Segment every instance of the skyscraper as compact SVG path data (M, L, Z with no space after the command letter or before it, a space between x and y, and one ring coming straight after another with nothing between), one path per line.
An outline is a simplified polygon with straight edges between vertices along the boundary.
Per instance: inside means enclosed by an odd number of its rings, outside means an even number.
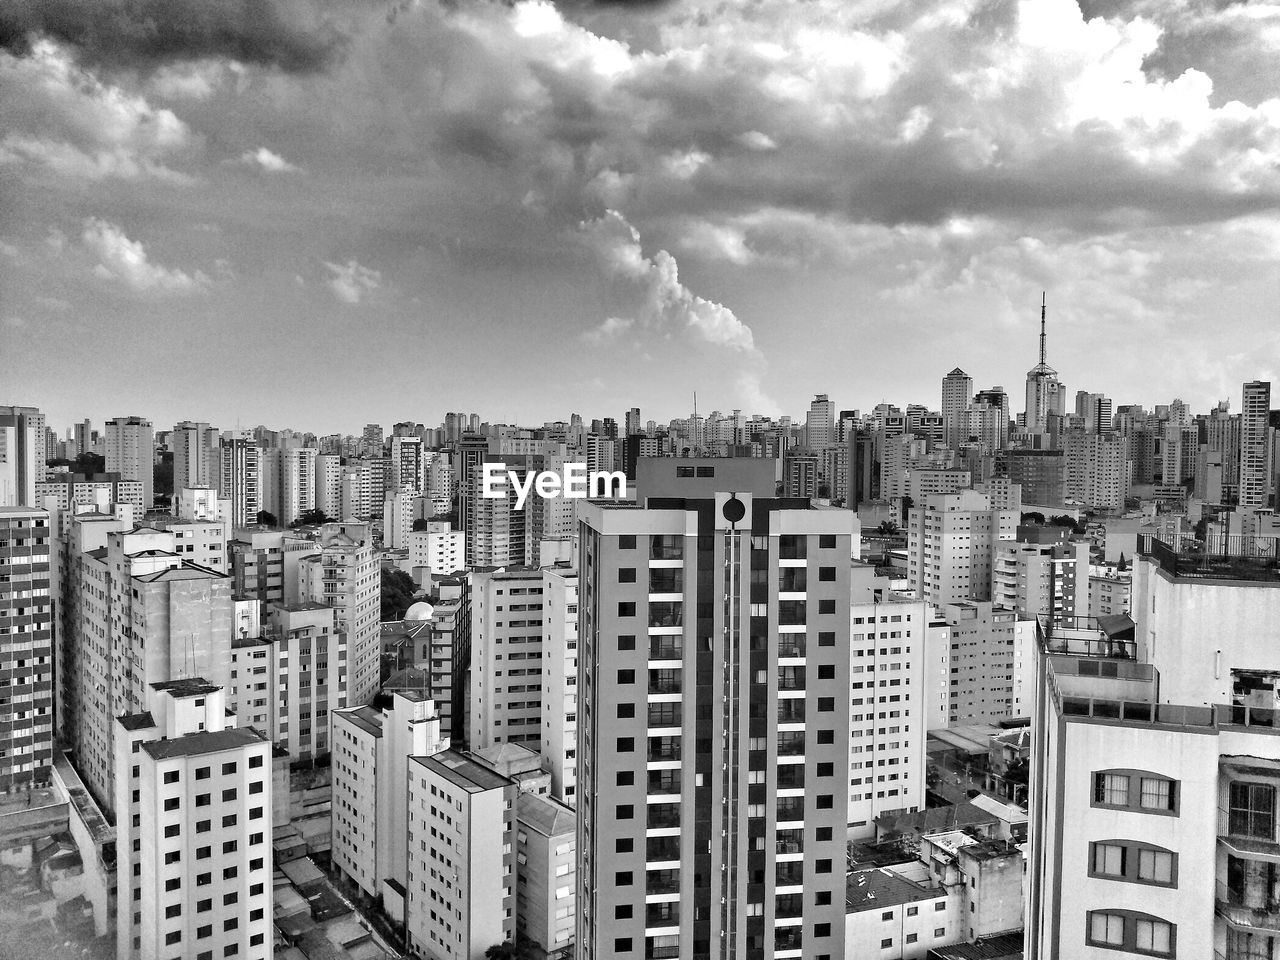
M1270 409L1270 381L1252 381L1244 384L1240 432L1239 504L1241 508L1267 506L1269 479L1268 425Z
M1035 434L1049 433L1050 418L1063 413L1065 391L1063 385L1058 382L1058 372L1047 364L1046 355L1046 301L1042 294L1039 347L1039 362L1028 372L1026 381L1025 432Z
M220 443L220 458L218 476L219 497L231 501L231 525L234 530L256 522L257 513L262 510L262 479L260 459L262 452L252 441L242 438L223 438Z
M947 446L952 449L958 449L961 443L968 439L969 425L966 413L973 396L973 379L961 369L957 367L945 376L942 383L942 411L945 440Z
M7 505L38 507L35 497L35 485L44 476L45 456L45 416L36 407L0 406L0 506Z
M219 436L218 431L207 423L201 422L184 421L175 425L170 434L169 445L173 452L173 487L176 495L182 488L215 487L218 481L218 458Z
M808 447L813 450L820 450L836 442L835 404L829 400L827 394L818 394L811 403L806 422L806 435Z
M639 508L586 503L581 524L578 814L579 843L577 955L584 958L836 957L843 954L849 712L850 554L855 551L852 511L813 508L805 501L775 499L772 464L759 460L662 459L639 461Z
M118 473L121 480L136 480L143 484L142 508L144 512L153 508L153 482L155 451L152 425L150 421L136 416L109 419L105 425L105 459L107 472Z
M53 608L50 593L50 513L32 508L0 506L0 647L0 745L0 793L8 793L24 785L47 780L52 761L54 706Z

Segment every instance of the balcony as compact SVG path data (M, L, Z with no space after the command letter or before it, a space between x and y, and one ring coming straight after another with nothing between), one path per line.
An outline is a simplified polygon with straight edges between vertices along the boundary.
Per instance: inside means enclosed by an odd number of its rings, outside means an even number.
M1234 927L1252 930L1280 931L1280 900L1274 899L1275 887L1264 884L1247 884L1241 887L1234 887L1219 881L1216 885L1215 912ZM1228 954L1233 955L1229 949Z
M1209 545L1187 540L1177 548L1151 536L1139 536L1137 552L1157 563L1171 577L1183 579L1230 580L1261 582L1280 581L1280 537L1215 537Z

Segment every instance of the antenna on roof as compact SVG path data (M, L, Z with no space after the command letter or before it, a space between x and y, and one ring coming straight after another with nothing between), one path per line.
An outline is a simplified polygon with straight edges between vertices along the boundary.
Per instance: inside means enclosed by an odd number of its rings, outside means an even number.
M1041 321L1041 326L1039 346L1039 362L1042 366L1046 364L1046 309L1047 299L1046 292L1042 291Z

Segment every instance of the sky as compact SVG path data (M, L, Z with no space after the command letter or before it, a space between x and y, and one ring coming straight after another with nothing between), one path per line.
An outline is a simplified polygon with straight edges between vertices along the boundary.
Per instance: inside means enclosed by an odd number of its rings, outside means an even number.
M942 376L960 365L980 389L1000 383L1017 399L1036 356L1041 291L1048 293L1048 358L1067 386L1149 406L1179 397L1199 411L1224 398L1238 411L1243 380L1280 378L1280 4L1190 0L674 0L670 2L273 0L12 0L0 7L0 402L39 405L60 431L73 421L139 413L164 428L181 419L349 433L369 422L439 422L450 409L526 425L569 416L621 418L633 404L657 421L715 409L801 417L819 391L845 409L918 402L938 407Z

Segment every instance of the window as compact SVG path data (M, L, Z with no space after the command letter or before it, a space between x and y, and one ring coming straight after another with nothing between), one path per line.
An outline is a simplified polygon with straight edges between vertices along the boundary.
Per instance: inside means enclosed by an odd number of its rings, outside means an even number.
M263 767L263 757L260 755L254 755L249 758L248 765L250 769Z
M1269 784L1232 781L1229 785L1228 808L1228 830L1231 835L1273 840L1275 829L1274 817L1275 805L1275 788Z
M180 799L176 797L164 799L163 808L166 811L171 811L179 809L180 803Z
M1170 957L1175 956L1176 936L1176 926L1160 918L1130 910L1091 911L1087 916L1086 942L1091 945L1151 956Z
M1095 785L1095 802L1103 805L1126 806L1128 801L1129 778L1123 774L1097 774Z
M1147 809L1173 811L1173 781L1161 778L1141 777L1140 782L1140 803L1143 808Z
M209 779L211 771L209 767L201 767L196 769L195 778L197 780Z
M615 952L630 952L632 949L632 938L627 938L615 938Z
M621 669L617 671L617 682L620 684L635 684L635 673L634 669Z
M636 549L636 535L620 535L618 538L618 549Z
M636 602L618 602L618 617L634 617L636 614Z
M165 935L165 942L167 946L181 942L182 935L181 931L171 931Z
M1094 772L1092 806L1125 809L1146 813L1177 816L1179 803L1178 782L1167 777L1146 771L1132 770L1109 770Z
M170 784L177 783L179 780L180 772L175 770L176 771L166 771L163 775L163 784Z
M181 915L181 904L174 904L166 907L165 910L165 918L174 918Z
M636 583L636 568L631 567L629 568L620 568L618 572L618 582L623 583Z
M1124 942L1124 918L1117 914L1102 912L1095 912L1090 915L1088 942L1092 944L1118 946L1122 946Z
M1092 873L1107 876L1123 876L1126 850L1123 845L1103 843L1093 844Z
M619 871L615 873L615 886L628 886L633 884L633 873L630 871Z
M222 763L222 775L228 775L235 774L237 770L237 763L233 761L231 762Z
M1162 851L1151 849L1143 849L1139 851L1138 864L1138 879L1149 882L1164 884L1173 884L1173 868L1174 854L1169 851Z
M630 919L633 915L633 906L629 905L620 905L615 907L615 919Z

